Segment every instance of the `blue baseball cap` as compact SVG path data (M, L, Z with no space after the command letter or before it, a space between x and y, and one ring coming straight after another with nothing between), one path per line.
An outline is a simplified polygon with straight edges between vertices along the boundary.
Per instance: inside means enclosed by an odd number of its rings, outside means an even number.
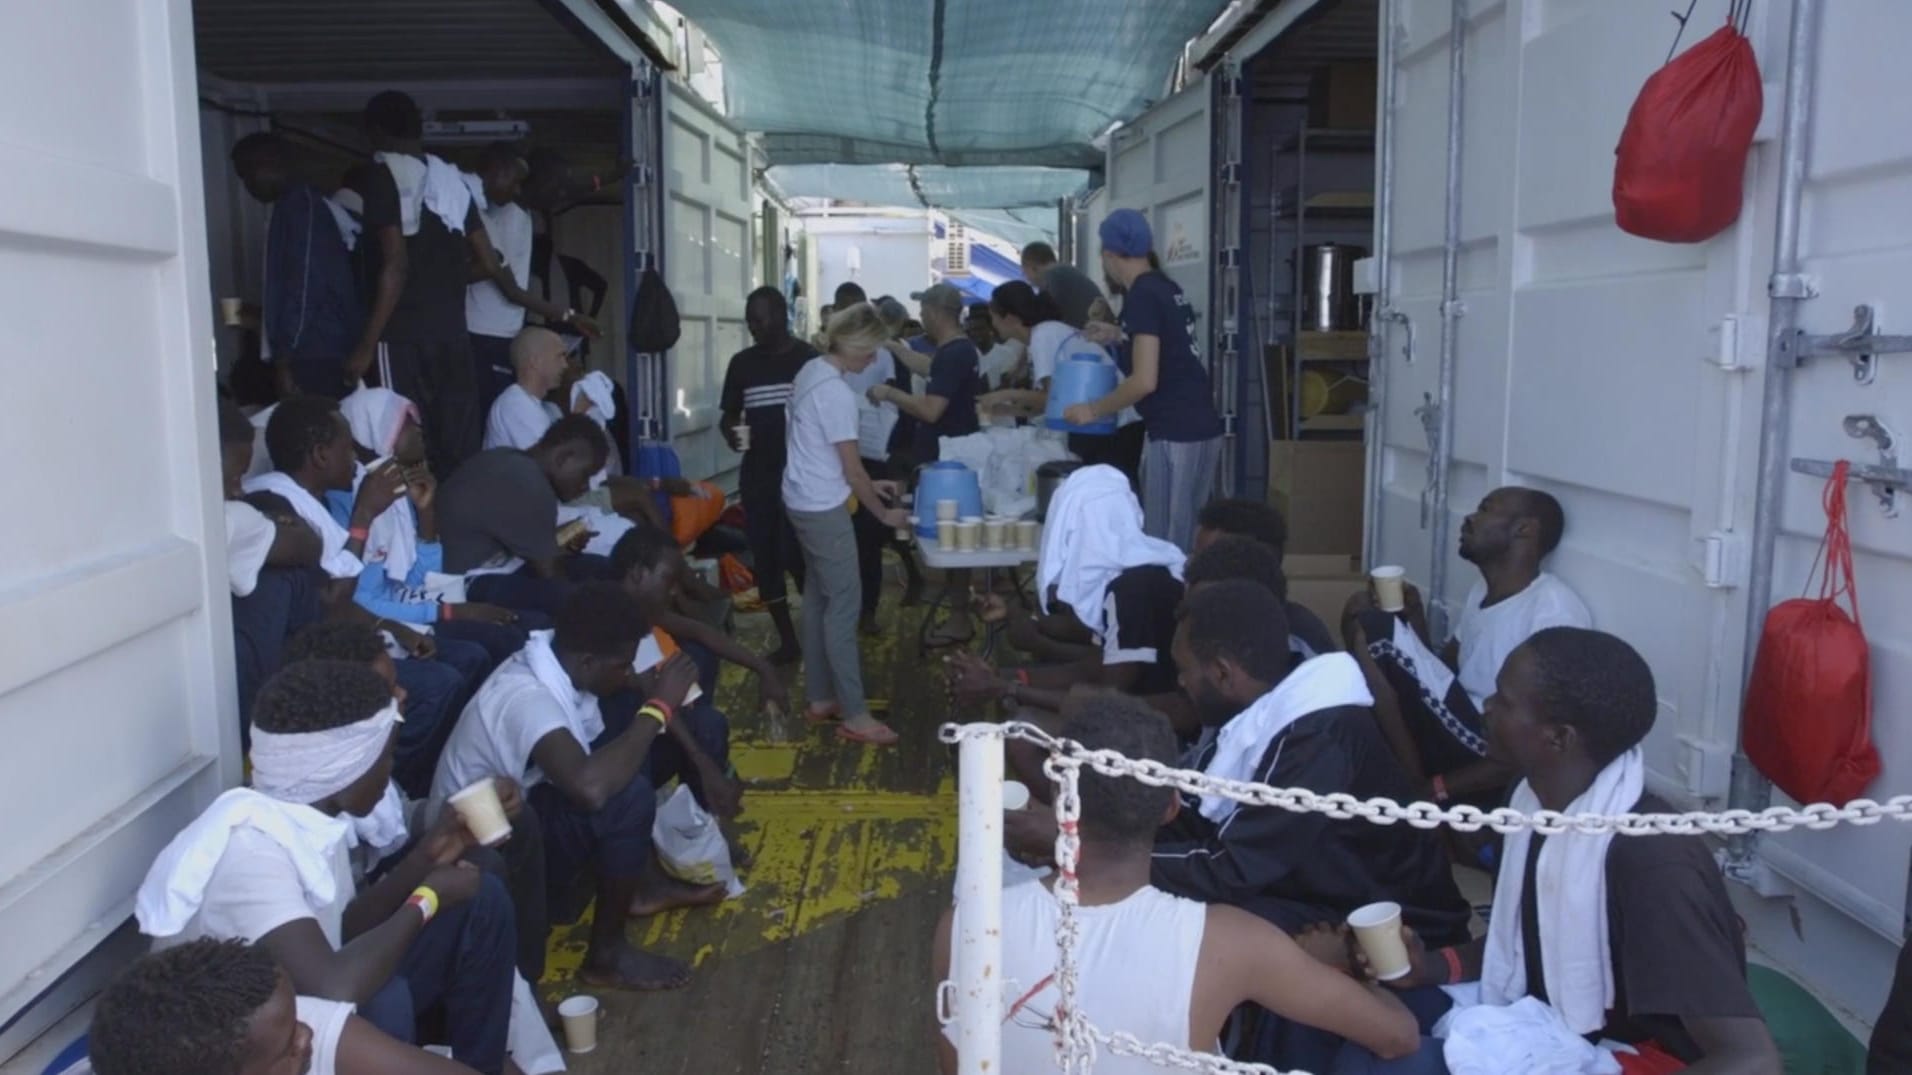
M1152 232L1147 218L1135 209L1118 209L1109 213L1100 225L1099 235L1103 251L1123 257L1145 257L1153 248Z

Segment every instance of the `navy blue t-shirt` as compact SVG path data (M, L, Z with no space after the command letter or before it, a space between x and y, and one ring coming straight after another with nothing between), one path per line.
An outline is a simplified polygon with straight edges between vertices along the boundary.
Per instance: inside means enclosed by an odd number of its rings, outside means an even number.
M963 335L939 347L933 355L925 394L942 397L948 401L942 417L936 423L919 423L915 435L915 462L919 464L939 460L939 438L969 435L980 431L976 403L980 381L980 353L972 341Z
M1160 271L1148 271L1130 284L1119 320L1130 340L1142 335L1154 335L1159 341L1157 388L1135 405L1151 440L1175 442L1205 441L1222 435L1222 428L1207 370L1202 364L1194 337L1195 312L1178 285ZM1118 352L1115 360L1125 376L1132 374L1132 343Z

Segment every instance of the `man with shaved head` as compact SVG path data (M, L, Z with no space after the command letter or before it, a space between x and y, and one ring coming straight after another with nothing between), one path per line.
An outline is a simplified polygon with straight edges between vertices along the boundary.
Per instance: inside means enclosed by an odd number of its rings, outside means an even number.
M485 449L505 447L529 450L562 414L562 410L548 399L566 382L568 366L568 350L562 338L549 329L533 326L520 329L510 343L509 356L517 378L514 383L499 394L489 413L484 444Z

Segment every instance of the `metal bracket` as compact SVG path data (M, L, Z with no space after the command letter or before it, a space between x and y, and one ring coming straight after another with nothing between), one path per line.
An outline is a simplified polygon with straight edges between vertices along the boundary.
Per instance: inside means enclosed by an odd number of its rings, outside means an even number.
M1829 335L1814 335L1798 330L1791 339L1780 341L1795 366L1802 365L1807 358L1845 356L1854 366L1854 378L1859 384L1870 385L1876 378L1876 356L1884 354L1912 353L1912 335L1889 336L1876 334L1877 322L1875 310L1869 305L1855 306L1853 326L1845 332Z
M1848 435L1856 439L1870 440L1877 446L1880 456L1879 465L1853 464L1849 466L1848 479L1863 482L1870 486L1878 500L1881 512L1888 518L1896 517L1899 511L1898 493L1912 491L1912 470L1899 468L1896 450L1897 439L1892 430L1871 414L1847 415L1843 424ZM1794 458L1789 465L1794 472L1819 477L1832 477L1835 464L1830 461Z
M1420 529L1430 528L1431 510L1429 499L1436 482L1437 472L1437 444L1441 419L1441 408L1433 399L1430 393L1423 392L1423 405L1415 409L1414 414L1420 419L1429 448L1429 457L1427 465L1427 482L1419 496Z
M1404 329L1405 338L1402 350L1403 361L1409 365L1413 365L1415 335L1413 322L1410 316L1399 310L1389 307L1376 312L1376 320L1382 322L1399 323ZM1375 357L1382 357L1377 350ZM1378 332L1376 336L1377 341L1381 338Z

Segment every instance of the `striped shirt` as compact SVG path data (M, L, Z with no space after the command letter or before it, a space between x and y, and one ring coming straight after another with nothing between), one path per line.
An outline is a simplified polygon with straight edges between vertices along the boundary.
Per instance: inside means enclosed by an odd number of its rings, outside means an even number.
M741 415L750 430L750 449L744 454L742 479L746 483L763 482L773 488L780 483L786 457L786 415L796 374L817 353L808 343L792 338L777 346L754 345L733 357L727 370L721 396L721 411L726 415Z

